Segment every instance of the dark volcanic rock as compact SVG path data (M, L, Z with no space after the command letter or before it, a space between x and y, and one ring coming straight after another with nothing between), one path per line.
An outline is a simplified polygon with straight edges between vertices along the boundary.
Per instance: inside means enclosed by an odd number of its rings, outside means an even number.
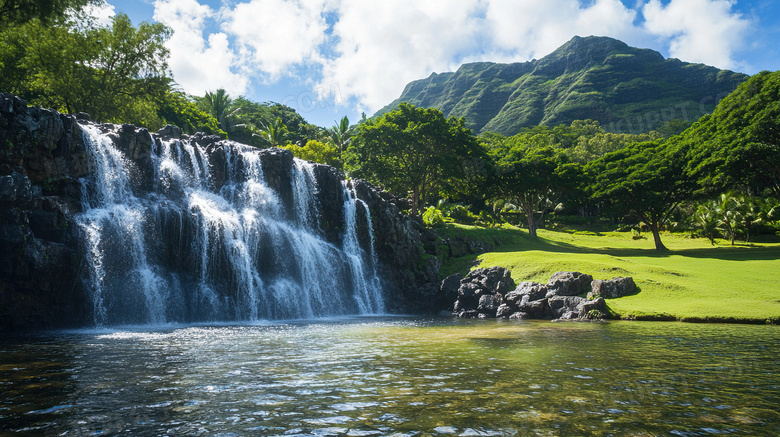
M610 284L615 287L620 284L628 289L633 282L632 278L618 278L608 281L592 281L592 276L577 272L556 272L546 285L527 281L522 282L513 291L505 292L512 281L507 270L499 267L474 270L461 280L457 298L455 302L453 314L462 317L493 317L515 319L538 319L583 320L602 319L610 316L604 297L586 298L579 296L589 289L591 282ZM446 287L454 288L453 278L448 278Z
M617 298L632 294L636 292L636 286L632 277L619 277L608 280L594 280L591 285L592 290L588 295L589 298L601 297L606 298Z
M474 270L461 280L458 290L458 299L455 303L454 313L462 317L475 310L481 315L494 318L498 309L504 302L504 295L515 286L508 270L502 267L493 267L491 268Z
M590 289L590 285L593 279L591 275L584 274L579 272L556 272L550 279L547 284L547 292L546 297L561 296L576 296L585 293Z

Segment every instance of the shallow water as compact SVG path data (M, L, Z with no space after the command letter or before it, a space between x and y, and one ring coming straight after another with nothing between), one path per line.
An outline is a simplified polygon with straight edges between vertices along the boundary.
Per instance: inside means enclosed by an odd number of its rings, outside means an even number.
M693 436L722 434L772 436L780 434L780 365L776 359L780 346L779 327L636 322L568 323L402 318L361 318L245 326L189 326L64 332L0 339L0 434L21 435L425 435L662 435Z

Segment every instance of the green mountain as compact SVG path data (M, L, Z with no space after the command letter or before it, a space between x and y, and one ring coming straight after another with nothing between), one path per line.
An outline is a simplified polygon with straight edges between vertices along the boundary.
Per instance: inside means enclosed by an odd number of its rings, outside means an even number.
M408 84L399 99L377 112L376 116L390 111L403 101L422 107L437 107L447 116L465 117L468 126L476 132L495 132L513 136L523 127L541 125L553 126L581 119L597 119L608 132L639 133L657 129L672 120L694 121L713 110L719 100L735 90L738 85L747 79L747 75L704 65L687 63L674 58L666 59L656 51L631 47L613 38L591 36L574 38L544 58L522 63L503 64L486 62L464 64L455 72L437 74Z

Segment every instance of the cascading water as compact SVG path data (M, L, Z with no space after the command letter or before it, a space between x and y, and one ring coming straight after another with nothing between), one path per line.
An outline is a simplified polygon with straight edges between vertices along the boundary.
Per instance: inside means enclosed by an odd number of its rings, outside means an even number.
M377 258L373 247L374 243L372 224L369 209L365 202L358 198L353 188L350 187L347 181L342 181L344 196L344 211L346 226L344 237L344 249L348 258L348 262L354 285L356 289L355 298L361 313L370 313L375 311L384 312L384 305L381 293L381 284L376 270ZM357 204L360 204L365 212L370 243L370 255L367 261L359 243L357 230L358 224ZM366 269L366 265L370 265L370 269Z
M235 320L306 318L331 315L383 313L384 305L378 273L370 211L347 185L343 184L343 232L339 242L328 242L322 229L313 164L295 159L290 174L291 202L284 203L282 196L266 183L261 154L255 148L226 142L208 153L200 146L185 140L156 141L149 162L153 176L151 187L139 188L137 167L95 126L83 126L85 144L95 171L82 181L83 211L77 219L85 237L89 274L87 280L93 299L96 325ZM218 183L208 155L221 154L225 174ZM367 232L369 243L360 246L359 230Z

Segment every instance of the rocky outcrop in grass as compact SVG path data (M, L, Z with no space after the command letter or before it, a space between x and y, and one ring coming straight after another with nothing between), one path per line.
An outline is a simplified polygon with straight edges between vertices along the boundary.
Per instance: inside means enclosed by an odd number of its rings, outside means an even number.
M556 272L546 284L524 281L515 288L509 271L502 267L493 267L488 269L476 269L456 283L457 276L453 275L442 282L440 293L442 299L455 297L452 313L458 317L471 318L547 319L552 320L595 320L607 318L609 314L604 298L614 298L634 293L636 288L632 278L614 278L606 281L593 279L591 275L578 272Z

